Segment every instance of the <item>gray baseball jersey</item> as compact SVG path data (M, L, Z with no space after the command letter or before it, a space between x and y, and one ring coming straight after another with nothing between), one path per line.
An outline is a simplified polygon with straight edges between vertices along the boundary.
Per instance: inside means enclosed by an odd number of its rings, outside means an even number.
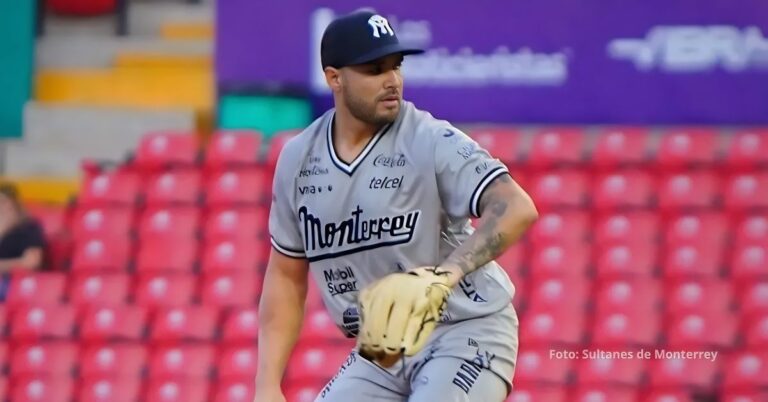
M374 135L356 159L346 162L337 157L332 140L334 110L330 110L286 144L280 155L276 168L269 224L272 244L276 250L290 257L308 259L311 273L321 291L325 305L338 326L349 336L355 336L357 328L356 300L360 290L375 280L388 274L420 266L434 266L442 261L473 232L469 219L478 216L478 204L483 191L494 179L507 172L507 168L463 132L404 101L397 119ZM491 314L508 306L514 294L514 287L506 274L494 261L465 277L449 297L442 321L457 321Z

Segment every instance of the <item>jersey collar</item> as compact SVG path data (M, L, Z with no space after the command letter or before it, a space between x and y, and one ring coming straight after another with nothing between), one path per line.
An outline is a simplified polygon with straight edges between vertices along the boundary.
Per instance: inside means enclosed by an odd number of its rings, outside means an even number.
M335 116L335 112L333 112L330 117L327 127L327 145L330 157L336 167L345 173L350 176L354 173L355 169L360 165L387 131L392 127L392 123L386 125L379 130L369 141L357 157L350 163L344 162L337 154L333 144L333 135L332 137Z

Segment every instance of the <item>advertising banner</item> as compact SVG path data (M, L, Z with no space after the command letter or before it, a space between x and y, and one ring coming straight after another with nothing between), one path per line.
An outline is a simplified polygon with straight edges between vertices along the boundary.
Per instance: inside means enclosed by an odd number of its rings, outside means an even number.
M240 86L273 84L307 89L321 105L331 105L319 62L319 41L325 27L334 17L368 5L390 21L401 41L427 49L426 55L408 57L403 66L406 98L439 117L461 122L537 123L744 124L768 123L768 4L763 0L670 0L584 1L549 0L452 2L432 0L411 1L287 0L279 1L226 0L217 2L217 79L222 89Z

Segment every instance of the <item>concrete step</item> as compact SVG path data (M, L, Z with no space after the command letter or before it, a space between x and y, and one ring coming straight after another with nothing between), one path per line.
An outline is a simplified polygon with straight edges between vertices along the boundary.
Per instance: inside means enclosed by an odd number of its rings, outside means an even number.
M24 138L19 141L11 141L6 144L4 167L4 174L12 176L40 176L69 178L78 176L81 161L86 158L121 162L127 154L135 150L140 138L147 132L159 130L176 130L193 131L195 127L195 114L193 110L180 110L153 111L118 108L53 105L31 102L26 105L24 113Z
M121 54L130 53L137 53L166 55L170 56L209 57L213 54L213 42L205 40L172 40L143 37L119 37L107 35L66 35L64 36L44 36L38 40L36 48L36 64L38 68L64 68L97 67L105 68L114 65Z
M130 35L137 36L156 37L160 35L162 24L170 22L200 23L207 22L213 22L214 10L214 5L212 1L206 1L199 4L193 4L183 1L128 1L128 29ZM115 27L115 15L110 15L87 17L78 17L64 16L48 13L46 16L45 35L54 36L85 35L89 36L98 35L113 35Z

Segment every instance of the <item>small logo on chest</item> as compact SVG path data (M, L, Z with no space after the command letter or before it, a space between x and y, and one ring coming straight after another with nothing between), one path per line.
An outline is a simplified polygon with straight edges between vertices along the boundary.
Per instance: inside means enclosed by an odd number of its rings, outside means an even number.
M390 155L384 154L379 154L375 157L373 162L373 166L380 167L387 167L391 168L402 167L406 166L407 162L405 156L401 153L395 153Z
M313 165L313 166L303 169L299 171L299 177L309 177L314 176L325 175L329 173L328 168L321 167L317 165Z
M331 185L324 186L308 185L306 186L298 186L298 190L301 195L310 194L321 194L324 192L331 192L333 188Z
M378 177L374 176L371 180L369 184L369 189L379 190L382 189L398 189L402 186L404 176L400 175L402 176L396 177L385 176L383 177Z

